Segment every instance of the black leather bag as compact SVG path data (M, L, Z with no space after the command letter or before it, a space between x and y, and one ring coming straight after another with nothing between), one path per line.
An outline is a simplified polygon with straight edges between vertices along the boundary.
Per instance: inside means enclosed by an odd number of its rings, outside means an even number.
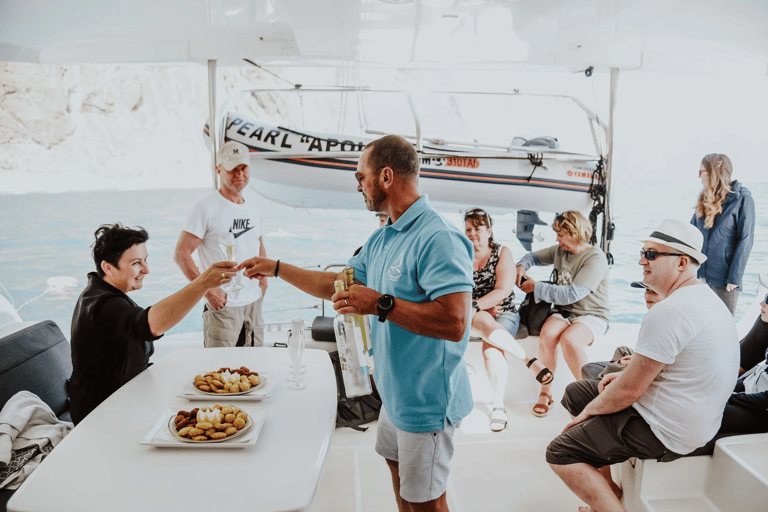
M378 419L382 405L380 397L374 386L372 394L356 397L346 397L338 351L329 353L334 367L337 384L337 410L336 427L349 427L359 431L364 431L368 428L360 426Z
M545 301L535 302L534 296L533 292L528 292L519 309L520 319L521 324L525 326L528 330L529 335L535 336L539 336L543 325L546 320L552 313L552 304Z
M534 292L528 292L519 309L520 319L521 324L527 328L529 335L535 336L539 336L543 325L547 318L552 315L552 304L545 301L535 302L534 296ZM557 271L555 268L549 281L543 281L550 284L557 284Z

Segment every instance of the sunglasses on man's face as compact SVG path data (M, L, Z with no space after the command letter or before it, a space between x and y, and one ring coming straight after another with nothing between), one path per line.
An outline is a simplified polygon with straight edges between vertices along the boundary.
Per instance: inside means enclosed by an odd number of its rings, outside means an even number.
M768 295L767 293L763 300L763 303L767 305L768 305Z
M681 256L685 255L681 253L676 253L660 252L653 250L641 250L640 253L641 257L645 257L649 261L655 260L657 256Z

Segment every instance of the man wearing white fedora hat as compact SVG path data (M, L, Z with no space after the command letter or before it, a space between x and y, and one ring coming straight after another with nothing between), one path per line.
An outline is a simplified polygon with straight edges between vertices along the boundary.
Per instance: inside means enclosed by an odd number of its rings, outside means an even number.
M701 252L703 239L698 229L685 222L667 219L643 242L639 263L643 268L644 284L662 298L644 317L632 360L623 372L607 374L602 380L581 380L568 385L562 403L575 418L547 448L547 462L569 488L589 505L581 510L606 512L626 510L620 502L621 490L610 478L610 465L635 457L671 461L707 443L716 433L720 425L725 404L736 381L739 365L738 334L730 311L711 289L696 278L698 266L707 259Z

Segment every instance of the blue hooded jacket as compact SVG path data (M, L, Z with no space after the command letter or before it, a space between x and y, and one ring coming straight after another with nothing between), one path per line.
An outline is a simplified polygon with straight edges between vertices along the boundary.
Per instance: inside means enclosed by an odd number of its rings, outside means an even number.
M713 228L704 228L704 218L698 218L694 212L691 223L703 233L703 252L708 258L699 268L698 277L704 279L711 287L724 287L728 284L737 284L741 289L743 276L754 239L755 213L755 204L750 192L736 180L731 185L732 191L725 199L722 205L723 212L715 217Z

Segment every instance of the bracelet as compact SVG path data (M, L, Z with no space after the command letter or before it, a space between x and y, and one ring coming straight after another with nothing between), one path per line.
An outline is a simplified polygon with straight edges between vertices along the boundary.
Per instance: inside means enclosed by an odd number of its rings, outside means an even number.
M274 273L274 277L278 277L279 271L280 262L279 258L276 262L275 272Z

